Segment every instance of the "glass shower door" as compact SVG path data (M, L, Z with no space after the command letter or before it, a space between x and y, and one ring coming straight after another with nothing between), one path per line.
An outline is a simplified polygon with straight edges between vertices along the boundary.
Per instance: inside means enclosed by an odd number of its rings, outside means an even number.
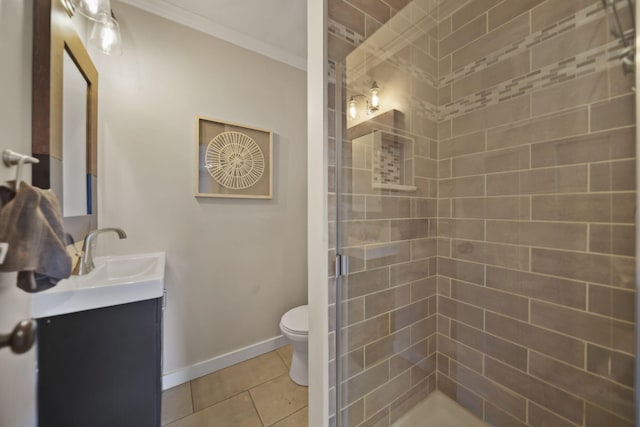
M331 272L331 366L334 424L341 426L403 426L420 421L420 425L437 425L447 417L463 417L465 427L482 422L492 425L632 426L635 418L636 285L635 280L636 141L634 74L621 66L620 57L631 45L633 11L628 0L615 1L618 20L597 0L543 0L526 2L461 0L394 1L387 19L364 4L356 8L364 14L364 34L359 36L357 23L346 27L345 8L354 2L346 1L329 10L329 33L336 47L338 39L355 41L343 61L335 61L334 132L330 141L330 258L339 257L336 270ZM611 32L627 34L626 45Z

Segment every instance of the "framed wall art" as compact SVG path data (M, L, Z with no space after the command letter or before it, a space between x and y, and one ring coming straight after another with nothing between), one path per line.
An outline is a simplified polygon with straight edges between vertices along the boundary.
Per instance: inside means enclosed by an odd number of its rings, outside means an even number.
M243 198L272 199L272 153L273 135L272 131L199 116L196 119L196 184L195 197Z

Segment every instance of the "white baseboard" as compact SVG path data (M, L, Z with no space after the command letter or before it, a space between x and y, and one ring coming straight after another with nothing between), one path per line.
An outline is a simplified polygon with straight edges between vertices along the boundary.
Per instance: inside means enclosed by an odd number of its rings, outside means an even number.
M287 339L281 335L222 355L213 358L163 375L162 380L162 389L165 390L202 376L250 359L269 352L288 344Z

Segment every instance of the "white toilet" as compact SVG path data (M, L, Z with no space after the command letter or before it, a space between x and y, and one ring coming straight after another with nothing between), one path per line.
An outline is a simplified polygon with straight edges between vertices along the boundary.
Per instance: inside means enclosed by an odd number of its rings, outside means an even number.
M308 386L308 306L304 305L291 309L282 316L280 324L280 328L283 334L289 341L293 348L293 353L289 375L294 382L302 386Z

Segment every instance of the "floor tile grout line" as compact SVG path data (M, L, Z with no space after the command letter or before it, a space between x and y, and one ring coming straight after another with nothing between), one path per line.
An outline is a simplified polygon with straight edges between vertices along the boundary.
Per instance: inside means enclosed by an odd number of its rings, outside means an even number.
M266 425L263 420L261 415L260 412L259 412L252 394L251 393L251 389L250 389L246 391L248 394L251 400L254 410L258 416L259 419L262 426L262 427L266 427Z

